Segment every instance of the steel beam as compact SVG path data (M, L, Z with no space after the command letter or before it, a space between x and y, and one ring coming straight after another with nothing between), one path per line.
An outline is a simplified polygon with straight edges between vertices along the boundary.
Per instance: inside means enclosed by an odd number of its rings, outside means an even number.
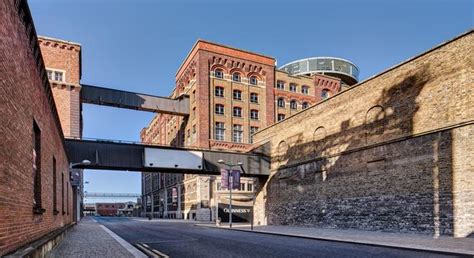
M184 116L189 115L189 97L183 96L177 99L172 99L163 97L118 90L82 84L81 87L81 102L84 103L109 106L129 109L177 115Z
M71 163L80 163L84 160L92 161L90 165L78 165L74 168L92 169L152 172L180 173L195 174L220 174L220 169L225 167L217 162L222 159L227 163L233 163L242 162L243 176L268 176L270 172L270 158L261 154L246 153L226 152L207 150L180 148L165 146L147 145L132 143L124 143L112 141L96 140L65 139L66 151ZM184 169L177 167L153 167L145 166L145 162L144 158L145 148L154 148L164 151L168 150L173 151L179 150L188 151L196 151L202 153L202 167L199 169Z

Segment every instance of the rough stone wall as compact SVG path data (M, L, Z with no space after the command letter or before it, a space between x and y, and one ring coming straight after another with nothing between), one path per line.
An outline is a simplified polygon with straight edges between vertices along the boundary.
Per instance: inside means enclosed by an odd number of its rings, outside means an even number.
M0 133L1 137L0 146L0 257L5 254L58 228L72 222L72 191L69 182L68 163L61 136L61 129L49 88L31 18L27 12L28 8L25 1L0 0ZM41 133L41 206L46 210L41 214L33 214L34 191L33 156L33 120L37 123ZM56 160L56 170L57 190L53 193L53 156ZM60 213L54 213L53 195L57 196L57 208ZM66 188L63 196L61 192L62 182ZM64 174L65 181L61 182L61 174ZM66 206L61 208L63 201Z
M256 221L265 224L302 225L335 228L351 228L400 232L413 232L467 236L474 231L474 179L473 158L474 139L473 135L474 107L473 63L471 51L474 35L472 31L390 69L256 134L255 139L260 147L256 150L272 155L272 175L260 191L257 200Z

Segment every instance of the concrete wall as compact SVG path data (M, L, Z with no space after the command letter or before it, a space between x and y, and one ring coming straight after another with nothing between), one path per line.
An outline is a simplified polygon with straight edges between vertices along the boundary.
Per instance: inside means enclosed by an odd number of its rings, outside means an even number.
M0 256L72 222L72 191L69 179L68 162L64 148L60 123L47 78L33 25L26 1L5 0L0 2L0 131L1 138L0 144ZM41 160L40 175L41 202L40 206L44 212L39 209L34 213L34 157L33 125L34 121L38 125L41 135L41 150L38 154ZM56 178L53 177L53 157L56 161ZM55 178L57 183L56 192L53 187ZM64 185L64 194L60 191ZM56 206L53 200L56 195Z
M350 228L399 232L413 232L466 236L474 232L474 104L473 65L472 52L474 35L472 31L388 70L287 119L255 134L255 140L259 142L258 150L272 156L272 176L260 190L257 200L256 222L262 224L301 225L334 228Z

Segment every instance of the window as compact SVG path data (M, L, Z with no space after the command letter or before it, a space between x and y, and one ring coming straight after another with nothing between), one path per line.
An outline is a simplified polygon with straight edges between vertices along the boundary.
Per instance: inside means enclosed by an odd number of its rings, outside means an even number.
M33 210L34 213L42 213L45 211L42 207L41 188L42 188L41 183L41 132L38 125L33 121L33 162L34 179L33 177L34 183L34 196L33 203L34 201Z
M215 140L222 141L224 141L225 137L225 127L223 122L216 122L215 125Z
M242 92L239 90L233 90L233 99L238 100L242 100Z
M258 94L256 93L251 93L250 96L250 102L254 103L258 103Z
M58 212L57 201L57 177L56 160L54 156L53 159L53 214L56 215L60 212Z
M233 128L233 142L241 143L243 139L243 132L242 125L234 125Z
M303 102L302 104L302 108L305 109L309 107L309 103L307 102Z
M279 89L283 90L284 88L284 82L282 81L277 81L277 83L276 88Z
M323 100L329 98L330 95L329 90L324 89L324 90L321 91L321 99Z
M294 110L298 109L297 108L297 101L295 100L291 100L290 104L290 108Z
M277 119L277 121L280 121L285 119L285 115L283 114L278 114Z
M255 134L257 132L259 128L254 126L251 126L250 129L250 143L254 142L253 141L253 134Z
M218 114L223 115L224 113L224 105L220 104L216 104L215 107L215 113Z
M224 88L220 86L216 86L215 89L215 96L220 97L224 97Z
M53 71L52 71L48 69L47 70L47 76L49 80L52 80L53 78Z
M289 88L290 91L295 92L296 92L297 87L296 84L292 83L290 83Z
M245 191L245 183L240 183L240 189L238 190L242 191Z
M280 107L284 108L285 106L285 102L283 98L278 98L277 103L278 107Z
M249 183L247 185L247 191L252 192L253 190L253 184Z
M250 80L250 84L255 85L259 84L258 83L258 80L256 76L251 76L249 82Z
M65 213L65 201L64 203L65 197L65 193L64 188L65 184L64 179L64 173L62 173L61 176L62 179L61 180L62 184L61 189L61 193L62 199L61 197L62 204L61 209L63 216Z
M59 71L54 71L54 80L59 81L63 81L64 77L63 76L63 72Z
M308 95L309 93L309 87L307 86L302 86L301 93L302 91L302 94Z
M242 108L240 107L234 107L233 110L233 116L238 117L242 117Z
M223 70L221 69L216 69L214 73L215 77L219 78L223 78Z
M250 118L256 120L260 119L259 118L259 111L257 110L252 109L250 113Z
M240 82L241 80L241 75L237 72L236 72L232 74L232 80L236 82Z
M193 102L195 102L196 98L196 90L193 90L192 95Z

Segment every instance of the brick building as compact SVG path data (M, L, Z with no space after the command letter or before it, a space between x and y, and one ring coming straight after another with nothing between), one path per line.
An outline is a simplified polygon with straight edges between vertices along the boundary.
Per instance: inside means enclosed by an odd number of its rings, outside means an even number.
M81 138L82 134L82 122L80 98L81 60L81 45L77 43L63 40L40 36L38 39L41 52L45 65L48 79L52 89L54 99L65 138ZM71 173L73 190L74 216L74 221L79 221L82 215L83 199L83 169L73 169Z
M52 232L63 229L73 222L72 186L69 181L69 166L63 142L63 132L44 64L34 26L26 1L0 0L0 39L0 133L2 137L0 151L0 257Z
M260 131L254 135L256 149L271 156L271 176L258 190L255 218L256 224L292 225L344 229L353 229L421 233L437 236L441 235L468 236L474 232L474 102L473 54L474 32L471 30L418 56L401 63L293 116Z
M190 98L190 117L181 117L164 114L157 114L146 128L141 131L141 142L218 150L247 151L252 147L252 135L259 130L311 106L330 96L334 95L357 81L358 68L348 61L335 58L324 58L330 66L309 70L295 69L293 62L283 67L286 71L277 69L275 58L202 40L198 40L176 73L176 86L169 98L176 98L187 94ZM142 187L145 213L160 217L187 218L202 220L209 220L215 217L212 207L216 205L216 196L220 191L217 184L221 177L188 175L142 173ZM252 195L253 188L253 178L242 178L241 195ZM341 66L347 67L348 74L343 70L330 73L338 67L336 62L341 62Z

